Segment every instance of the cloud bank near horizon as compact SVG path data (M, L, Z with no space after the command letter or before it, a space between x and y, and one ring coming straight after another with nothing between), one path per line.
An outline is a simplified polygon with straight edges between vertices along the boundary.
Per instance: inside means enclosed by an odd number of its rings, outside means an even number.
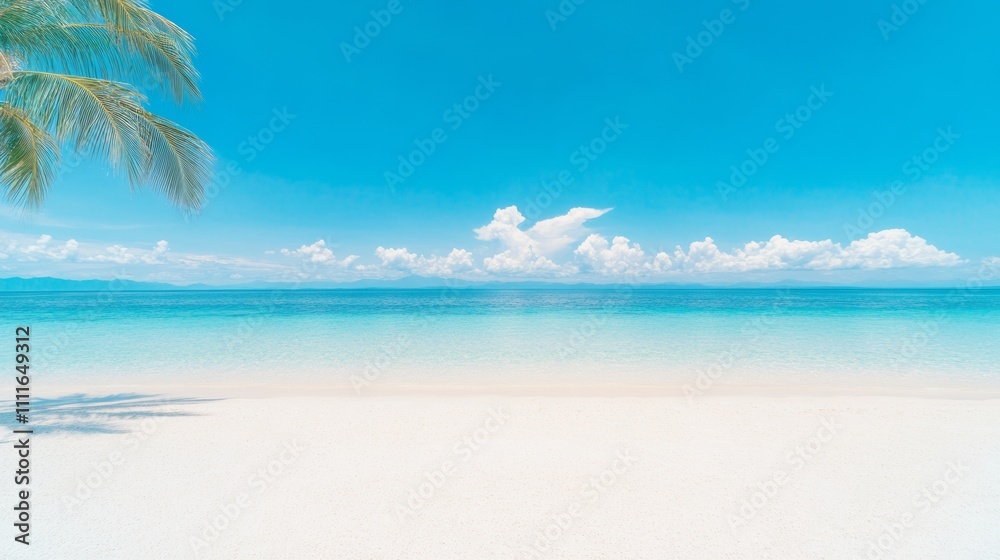
M497 209L491 221L472 230L476 244L472 249L456 247L446 254L418 254L404 247L377 247L368 260L354 254L338 257L323 238L299 247L264 251L261 258L229 257L175 252L165 239L143 249L83 242L72 239L57 243L49 234L36 238L8 233L0 244L0 268L13 273L49 262L60 270L97 271L110 266L134 269L136 279L167 281L243 281L250 280L283 281L393 279L409 275L476 280L537 279L610 279L616 281L670 281L710 274L738 276L745 273L797 271L880 270L902 268L954 267L968 263L958 255L938 248L904 229L888 229L871 233L844 246L829 239L816 241L788 239L778 234L765 241L753 241L728 250L721 249L711 237L666 251L649 252L624 235L607 236L591 230L587 224L613 210L579 207L524 228L526 219L516 206Z

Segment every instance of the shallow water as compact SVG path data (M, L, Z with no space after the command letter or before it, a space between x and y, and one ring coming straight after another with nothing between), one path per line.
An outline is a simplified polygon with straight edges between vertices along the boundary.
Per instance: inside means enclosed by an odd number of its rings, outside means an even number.
M0 294L0 308L10 328L11 354L14 324L32 326L32 373L36 383L71 384L162 380L173 382L345 382L358 375L401 383L435 379L473 383L523 381L686 382L707 371L722 379L747 383L776 381L839 382L878 378L905 382L935 379L984 382L1000 381L1000 290L647 290L397 290L13 293Z

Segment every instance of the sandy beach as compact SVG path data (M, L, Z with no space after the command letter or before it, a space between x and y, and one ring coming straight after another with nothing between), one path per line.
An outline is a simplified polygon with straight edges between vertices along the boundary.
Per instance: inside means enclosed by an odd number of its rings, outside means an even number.
M256 398L186 395L149 389L128 394L91 393L47 402L33 444L32 553L43 558L290 558L463 558L792 558L988 558L1000 547L1000 476L1000 414L1000 400L967 395L825 395L821 392L771 397L723 391L688 399L649 392L649 396L541 393L478 394L468 391L275 397L258 390ZM11 454L3 454L5 473L13 467Z
M754 1L318 2L115 0L0 0L0 388L0 560L1000 560L1000 60L997 1L773 2Z

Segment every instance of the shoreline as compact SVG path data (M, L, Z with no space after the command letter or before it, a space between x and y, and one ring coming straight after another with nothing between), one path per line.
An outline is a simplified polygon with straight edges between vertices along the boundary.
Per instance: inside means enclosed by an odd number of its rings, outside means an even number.
M35 394L47 398L79 394L87 395L145 393L191 397L238 398L342 397L347 398L396 397L424 396L431 397L556 397L609 398L676 398L694 401L716 397L786 398L791 397L889 397L970 400L987 400L1000 399L1000 384L942 384L860 385L805 383L717 384L699 387L693 384L582 383L425 383L373 383L359 389L347 384L325 383L306 383L176 384L152 383L68 385L36 383ZM8 403L7 399L0 399L0 403Z

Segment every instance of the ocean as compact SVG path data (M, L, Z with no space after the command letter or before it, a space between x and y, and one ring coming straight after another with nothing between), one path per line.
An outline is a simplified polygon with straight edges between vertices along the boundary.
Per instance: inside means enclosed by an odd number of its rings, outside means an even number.
M582 382L687 384L707 375L717 383L896 383L926 385L941 382L988 383L1000 380L1000 290L736 289L650 290L626 288L599 290L485 290L463 289L283 291L68 292L0 294L0 310L8 326L12 353L15 326L31 326L32 377L39 386L114 383L358 383L416 383L434 381L463 383Z

